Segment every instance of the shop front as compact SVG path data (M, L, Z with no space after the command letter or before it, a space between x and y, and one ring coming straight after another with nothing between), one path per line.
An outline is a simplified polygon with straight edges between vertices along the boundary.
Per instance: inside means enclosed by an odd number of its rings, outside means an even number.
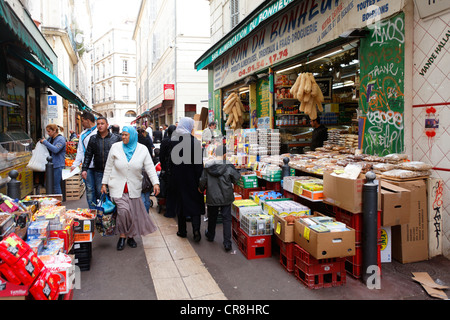
M208 69L210 73L210 89L209 116L217 121L221 130L254 128L278 129L281 135L281 152L302 153L310 146L312 129L309 121L318 118L330 131L358 136L357 142L353 137L352 146L367 154L385 155L405 151L404 136L405 30L404 1L379 1L372 5L365 1L344 0L340 1L318 1L273 1L258 8L220 41L207 51L196 63L197 70ZM298 98L299 87L295 81L303 74L309 74L320 89L323 99L311 107L307 107L308 98ZM233 93L237 95L242 105L242 114L232 115L230 120L230 107L224 110L228 97Z
M0 192L6 194L6 182L10 171L14 169L20 173L18 178L22 183L22 198L33 191L33 172L26 167L31 157L31 152L36 141L44 136L45 126L53 118L57 118L57 99L66 99L65 105L72 103L80 110L89 110L84 102L61 82L53 73L57 70L57 57L28 15L23 15L24 22L20 19L9 5L2 0L0 4L0 97L2 101L0 111Z

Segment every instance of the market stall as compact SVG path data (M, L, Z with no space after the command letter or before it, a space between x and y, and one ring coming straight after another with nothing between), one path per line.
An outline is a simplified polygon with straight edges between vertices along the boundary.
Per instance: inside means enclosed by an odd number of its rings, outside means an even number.
M0 193L1 200L0 211L0 300L10 299L45 300L71 300L75 286L76 276L76 272L90 270L90 263L93 255L92 245L95 229L96 210L84 209L69 210L62 206L62 195L34 196L28 196L21 200L14 200Z
M428 226L425 209L430 200L427 195L426 187L430 182L431 165L409 160L405 154L391 154L381 157L362 153L355 142L355 136L338 130L331 135L322 148L300 154L281 153L278 129L239 129L226 131L227 160L241 172L241 179L234 187L236 201L232 204L232 237L239 251L248 259L260 259L278 255L282 266L308 288L315 289L346 285L346 275L363 280L364 273L363 248L365 231L363 227L363 186L367 181L365 173L372 172L376 174L377 195L376 212L376 265L380 273L384 263L389 263L394 259L402 263L416 262L428 259ZM413 230L420 230L420 236L412 238L407 236ZM214 157L214 152L205 154L205 162ZM334 243L332 239L340 239L339 243Z

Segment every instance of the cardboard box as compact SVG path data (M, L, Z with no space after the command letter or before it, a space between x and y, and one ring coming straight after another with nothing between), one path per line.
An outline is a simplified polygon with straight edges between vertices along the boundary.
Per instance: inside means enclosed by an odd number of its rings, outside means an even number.
M361 174L358 179L353 180L332 175L328 172L324 172L323 181L323 192L325 201L331 204L353 213L361 213L363 210L363 186L366 182L365 175ZM380 187L379 185L378 210L381 210L381 204ZM374 183L378 183L377 179Z
M411 192L408 190L392 184L385 181L381 181L381 203L382 207L381 211L381 226L390 226L406 224L410 221L410 212Z
M391 227L382 227L381 230L381 249L380 247L381 263L383 263L392 262L392 236Z
M285 219L284 219L279 215L276 213L273 214L274 220L274 233L281 241L286 243L290 243L295 241L294 236L295 227L294 224L288 224Z
M392 258L402 263L408 263L428 260L428 223L427 219L428 215L427 211L427 188L425 180L420 180L400 182L394 181L389 181L389 183L402 187L411 191L410 219L409 223L399 226L392 226Z
M300 219L295 221L294 239L296 243L317 259L340 258L356 255L355 242L355 230L348 227L349 231L331 232L324 232L320 233L311 229ZM313 216L323 216L322 214L315 212Z

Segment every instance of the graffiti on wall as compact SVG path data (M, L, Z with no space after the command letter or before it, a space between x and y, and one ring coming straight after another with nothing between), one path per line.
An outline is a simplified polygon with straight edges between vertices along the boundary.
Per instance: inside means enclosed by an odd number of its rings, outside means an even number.
M377 23L369 27L370 33L366 38L361 41L360 61L361 67L360 96L359 106L361 110L363 122L360 146L364 153L382 156L392 153L402 153L404 149L404 56L405 31L404 14L402 13L390 19Z

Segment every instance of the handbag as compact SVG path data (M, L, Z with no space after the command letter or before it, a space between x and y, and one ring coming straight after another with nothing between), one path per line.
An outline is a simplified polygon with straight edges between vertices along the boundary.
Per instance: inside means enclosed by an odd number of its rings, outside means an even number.
M32 152L32 156L28 164L27 163L27 168L31 169L32 171L39 172L45 172L46 170L47 158L50 154L46 146L41 143L38 141L35 148Z
M95 225L98 232L101 236L111 236L115 234L117 212L115 204L112 202L106 194L101 196L98 204L95 208L97 211L97 215L95 221Z
M143 177L142 184L142 193L145 193L150 192L153 190L153 186L149 177L145 170L142 170Z

